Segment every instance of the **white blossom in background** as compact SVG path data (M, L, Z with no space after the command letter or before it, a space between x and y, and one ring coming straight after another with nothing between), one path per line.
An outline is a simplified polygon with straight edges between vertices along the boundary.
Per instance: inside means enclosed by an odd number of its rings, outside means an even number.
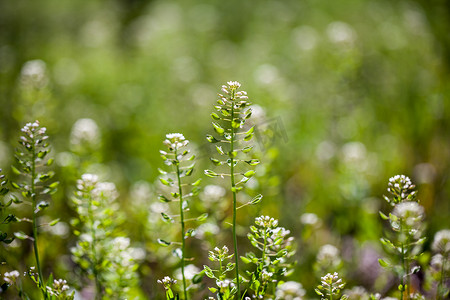
M196 266L192 264L188 264L190 265L186 265L184 269L185 277L188 280L192 280L194 276L198 274L201 270ZM175 271L175 278L178 280L182 280L182 277L181 268Z
M202 201L209 202L217 202L221 200L226 194L226 190L222 186L216 185L207 185L200 194L200 198Z
M436 252L440 253L443 255L450 255L450 231L449 229L445 229L439 231L435 234L434 239L432 246L432 250Z
M21 70L20 77L21 84L27 87L43 88L48 84L49 80L47 74L47 70L46 63L39 59L35 60L27 61L23 66Z
M83 118L77 120L72 127L70 136L70 140L71 144L75 147L80 147L95 148L100 144L101 136L99 128L97 124L93 119L87 118Z
M318 265L322 269L329 270L333 269L337 269L341 266L342 261L340 257L340 253L339 249L334 246L330 244L322 245L318 252L316 259L316 261Z
M19 271L15 270L13 270L13 271L5 273L3 278L5 282L6 282L12 285L15 284L17 279L20 275Z
M276 300L302 300L306 294L306 292L303 288L302 284L292 281L288 281L278 286L277 286L275 294Z
M354 30L349 24L340 21L336 21L329 24L326 30L327 35L330 41L336 44L344 44L353 45L355 42L357 38L356 32Z

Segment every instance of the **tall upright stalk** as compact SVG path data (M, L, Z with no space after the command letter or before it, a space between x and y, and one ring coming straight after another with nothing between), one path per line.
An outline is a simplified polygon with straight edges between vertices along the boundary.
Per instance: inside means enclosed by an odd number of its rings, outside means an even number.
M44 183L54 176L53 172L44 173L40 172L45 165L49 166L52 160L45 161L45 157L49 152L49 146L47 142L48 136L45 135L46 131L46 127L41 127L38 121L26 124L22 129L23 136L20 137L19 142L22 147L16 150L16 157L18 164L18 168L13 168L14 172L19 175L21 174L26 176L27 182L20 184L12 183L13 187L21 190L24 197L28 198L31 203L32 212L32 234L33 248L38 276L38 284L45 300L49 298L44 279L39 253L38 244L38 214L50 204L39 196L46 194L51 194L56 191L57 182L47 185ZM24 234L15 234L19 238L24 238Z
M187 157L191 150L183 149L189 142L181 133L171 133L166 135L166 139L163 143L168 147L168 151L160 151L161 155L166 165L175 167L171 172L160 170L162 175L166 175L170 173L176 178L176 182L174 182L175 179L170 176L166 178L161 177L160 180L162 184L175 187L169 198L163 195L159 196L160 200L166 203L179 201L179 213L181 232L181 242L176 244L181 244L181 270L183 286L183 294L185 300L189 300L187 282L185 273L186 255L186 239L190 236L193 231L192 229L186 230L186 221L202 221L206 219L207 213L196 218L190 219L185 219L185 211L187 208L187 203L186 198L193 196L197 193L197 187L200 183L200 179L191 184L183 183L181 178L192 175L194 167L194 163L186 166L185 163L194 159L194 155ZM163 220L169 223L173 223L174 219L166 213L162 213ZM164 246L169 246L173 242L168 242L159 238L158 242ZM183 191L183 187L188 185L192 186L191 192ZM172 300L172 295L168 297Z
M239 268L239 264L238 266L239 259L237 242L236 227L237 202L234 170L234 158L232 155L230 158L230 168L231 188L233 196L233 219L232 228L233 240L235 263L235 273L237 292L237 299L240 299L240 291ZM231 126L230 152L233 153L234 151L235 131L233 126ZM235 116L234 113L234 105L231 108L231 118L233 121ZM232 96L234 99L234 90Z
M211 158L211 161L217 166L225 165L229 166L229 172L219 173L209 170L205 170L205 174L210 177L221 177L230 176L230 188L232 195L232 235L235 261L234 265L235 271L236 293L237 300L241 298L239 267L239 259L237 237L237 211L240 207L237 206L237 193L243 189L243 185L256 173L252 170L242 172L242 167L237 167L238 164L244 162L251 166L259 165L259 160L255 159L245 160L239 157L239 153L246 153L250 152L253 146L249 145L245 146L244 143L249 141L253 138L254 126L246 131L242 130L247 119L250 118L252 111L246 108L251 105L245 91L238 91L241 84L235 81L231 81L222 86L223 95L219 93L218 105L214 108L219 112L211 114L212 119L217 122L212 123L215 132L221 136L219 140L211 135L207 135L207 140L211 143L217 143L216 148L219 154L227 158L222 160ZM244 205L258 203L262 196L258 195L255 199ZM240 176L240 180L235 177Z
M181 265L183 285L184 299L188 300L187 291L185 273L184 268L185 270L185 224L184 217L183 200L183 196L182 185L180 175L180 167L178 162L176 165L177 180L179 197L180 222L181 224L181 232L182 250ZM176 147L174 151L175 155L175 157L178 157L178 148Z

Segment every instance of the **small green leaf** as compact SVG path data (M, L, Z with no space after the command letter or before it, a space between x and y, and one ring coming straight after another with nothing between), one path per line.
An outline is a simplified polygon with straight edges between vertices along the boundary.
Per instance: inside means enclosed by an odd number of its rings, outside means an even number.
M214 137L211 135L207 135L206 138L208 141L208 142L212 143L216 143L220 141L218 140Z
M11 182L11 185L16 189L20 189L20 188L19 184L15 183L16 182Z
M208 216L208 213L204 213L195 219L200 222L201 222L206 220Z
M157 169L158 171L161 175L166 175L167 173L167 172L160 168Z
M242 149L243 154L244 153L247 153L251 151L253 147L254 146L248 146Z
M246 135L244 138L244 141L250 141L252 139L253 135L254 134L248 134L250 135Z
M159 178L160 182L165 185L168 186L172 185L170 184L172 183L170 183L166 180L163 178Z
M192 281L193 284L197 284L201 282L205 273L203 269L201 272L193 276Z
M250 159L252 160L244 161L251 166L255 166L259 164L260 164L260 160L258 159Z
M211 117L212 119L218 121L216 120L220 120L220 118L217 114L213 112L212 114L211 112Z
M158 197L160 201L166 203L170 202L172 201L163 195L159 195Z
M204 173L206 176L211 177L215 177L219 176L218 174L213 171L209 170L205 170Z
M237 156L237 152L235 149L234 151L228 152L228 156L231 158L235 158Z
M384 220L388 220L390 218L383 213L384 212L379 211L379 213L380 217Z
M245 134L245 135L249 135L254 133L255 127L256 126L252 126Z
M23 232L21 230L20 232L16 232L15 231L14 236L17 238L21 240L30 239L30 237Z
M50 160L49 158L46 164L47 166L51 166L53 164L54 160L52 157Z
M14 174L19 175L21 175L21 173L15 166L11 165L11 170L12 170Z
M185 238L187 238L195 235L195 233L196 233L194 229L191 228L187 230L185 234Z
M232 127L236 129L239 128L240 128L241 124L241 123L239 119L233 119L231 123Z
M164 221L172 223L174 222L173 218L168 215L165 213L161 212L161 215Z
M246 264L248 264L252 262L251 260L243 256L240 257L242 261Z
M50 226L55 226L60 220L60 218L58 218L54 220L49 223Z
M382 266L384 268L390 268L391 266L389 263L382 259L378 259L378 261L381 267Z
M235 263L228 263L226 267L226 271L229 272L227 271L232 271L234 269L235 265Z
M225 154L221 146L216 146L216 149L219 154L224 155Z
M200 179L199 179L190 185L194 186L199 186L202 180Z
M243 174L245 177L252 178L250 177L254 176L255 172L254 170L250 170L246 172Z
M262 199L264 197L260 194L256 196L250 201L251 206L252 205L258 204Z
M212 287L208 287L208 288L214 295L218 290L219 289Z
M166 247L171 245L171 242L166 241L162 239L157 239L157 241L160 245L165 246L166 246Z
M220 125L214 122L212 122L212 124L214 128L214 129L219 135L223 135L223 134L225 131Z
M214 165L219 166L223 163L219 160L214 158L210 158L211 161Z
M214 274L212 270L209 266L205 265L204 264L204 269L206 276L207 276L212 279L216 278L215 277Z

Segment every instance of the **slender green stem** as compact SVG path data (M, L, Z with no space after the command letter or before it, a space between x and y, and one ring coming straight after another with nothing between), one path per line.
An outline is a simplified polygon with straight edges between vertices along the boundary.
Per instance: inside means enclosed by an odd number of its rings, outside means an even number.
M230 163L231 161L231 183L233 198L233 224L232 228L234 248L235 264L236 279L237 295L237 299L240 300L240 282L239 278L238 255L237 239L236 232L236 221L237 205L235 185L234 170L234 159L231 154ZM231 134L230 153L233 153L234 149L235 131L233 126L231 126ZM232 103L231 112L231 119L234 120L234 103Z
M88 210L89 218L90 222L92 243L91 244L91 252L93 257L92 266L92 270L94 277L96 288L96 294L95 299L101 300L102 296L102 286L99 278L98 267L98 260L96 248L96 240L94 224L94 215L92 209L92 200L89 195L87 198L88 202Z
M177 162L176 165L177 177L179 193L179 197L181 225L181 233L182 247L181 270L183 282L183 286L184 296L185 300L189 299L188 298L187 295L186 282L184 268L185 270L185 224L184 220L183 201L183 196L181 183L179 162ZM177 148L175 148L175 157L176 159L178 155L177 151Z
M38 249L38 237L37 226L38 228L37 219L37 214L36 210L37 204L36 187L35 183L36 173L36 160L37 156L36 153L36 149L33 145L32 153L31 178L31 187L32 209L33 209L32 214L32 219L33 241L34 251L36 263L39 279L39 284L45 300L47 297L47 293L45 287L45 282L43 279L42 270L40 264L39 254ZM32 141L34 146L34 138Z

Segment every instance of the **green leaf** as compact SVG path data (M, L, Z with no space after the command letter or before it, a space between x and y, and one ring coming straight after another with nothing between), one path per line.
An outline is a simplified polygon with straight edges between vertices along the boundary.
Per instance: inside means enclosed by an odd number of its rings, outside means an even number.
M174 222L173 218L168 215L165 213L161 212L161 215L164 221L172 223Z
M255 172L254 170L250 170L246 172L243 174L245 177L252 178L250 177L254 176Z
M20 188L19 184L15 183L16 182L11 182L11 185L16 189L20 189Z
M197 284L201 282L203 279L205 273L203 269L201 272L193 276L192 281L193 284Z
M16 232L15 231L14 236L17 238L21 240L30 239L30 237L23 232L21 230L20 232Z
M170 202L172 201L163 195L159 195L158 197L160 201L166 203Z
M258 204L262 199L264 197L260 194L256 196L250 201L251 206L252 205Z
M254 146L248 146L242 149L243 154L244 153L247 153L251 151L253 147Z
M252 113L252 109L251 108L247 110L246 110L244 114L245 114L245 117L243 118L248 119L251 117Z
M161 175L166 175L167 173L167 172L160 168L157 169L158 171Z
M228 263L226 267L226 271L229 272L227 271L232 271L235 267L235 263Z
M206 176L211 177L215 177L219 176L218 174L213 171L209 170L205 170L204 173Z
M382 266L384 268L390 268L391 266L389 263L384 260L380 258L379 260L378 258L378 261L381 267Z
M221 146L216 146L216 149L219 154L224 155L225 154Z
M225 131L220 125L214 122L212 122L212 124L214 128L214 129L219 135L223 135L223 134Z
M252 262L251 260L246 257L242 256L240 257L242 261L246 264L248 264Z
M50 160L49 158L46 164L47 166L51 166L53 164L54 160L52 157Z
M253 134L255 129L255 126L253 126L244 134L248 135Z
M195 219L200 222L201 222L206 220L208 216L208 213L204 213Z
M231 158L235 158L237 156L237 152L235 149L234 151L228 152L228 156Z
M165 185L168 186L172 185L171 184L171 183L163 178L159 178L160 182Z
M20 220L14 215L13 214L9 214L5 219L3 222L5 224L7 224L13 222L19 222Z
M218 140L214 137L211 135L207 135L206 137L207 141L211 143L216 143L220 141Z
M166 247L171 245L171 242L166 241L162 239L157 239L157 242L161 245Z
M212 287L208 287L208 288L213 294L217 292L219 290L216 288Z
M260 164L260 160L258 159L250 159L252 160L244 161L251 166L255 166L259 164Z
M219 160L214 158L210 158L211 161L214 165L219 166L223 163Z
M12 170L14 174L19 175L21 175L21 173L15 166L11 165L11 170Z
M13 203L18 204L22 203L23 201L16 196L17 195L11 194L10 193L10 197L13 202Z
M209 266L205 265L204 264L204 269L206 276L207 276L212 279L216 278L215 277L214 274L212 270Z
M379 211L379 213L380 217L384 220L389 220L389 217L384 214L383 212Z
M244 141L250 141L252 139L253 135L254 134L248 134L250 135L246 135L244 138Z
M60 220L60 218L58 218L54 220L49 223L50 226L55 226Z
M200 179L199 179L190 185L194 186L199 186L202 180Z
M218 121L216 120L220 120L220 118L217 114L213 112L212 114L211 112L211 117L212 119Z

